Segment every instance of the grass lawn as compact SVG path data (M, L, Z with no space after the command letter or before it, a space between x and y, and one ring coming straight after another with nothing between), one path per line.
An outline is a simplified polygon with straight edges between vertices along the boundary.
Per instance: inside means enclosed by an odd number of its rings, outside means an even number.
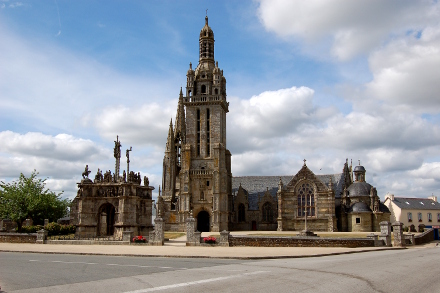
M183 236L187 233L183 232L164 232L164 237L168 239L175 239Z

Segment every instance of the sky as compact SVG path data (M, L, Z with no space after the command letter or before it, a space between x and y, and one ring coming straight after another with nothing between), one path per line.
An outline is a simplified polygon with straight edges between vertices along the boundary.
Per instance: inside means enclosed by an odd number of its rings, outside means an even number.
M162 175L162 163L170 119L175 119L180 88L186 86L186 75L190 61L194 67L198 64L198 38L207 14L215 39L215 57L227 80L227 99L230 103L227 118L227 148L232 152L232 176L277 175L294 175L301 169L305 158L308 167L316 174L341 173L346 160L366 167L366 181L375 186L382 200L388 192L401 197L426 197L440 194L440 4L437 0L368 0L348 1L342 0L176 1L74 1L0 0L0 181L16 180L21 172L28 175L35 169L53 191L64 192L63 197L74 199L86 163L94 176L97 170L114 170L113 146L118 134L123 152L131 146L130 169L149 177L156 198ZM124 156L121 160L121 170L127 169Z

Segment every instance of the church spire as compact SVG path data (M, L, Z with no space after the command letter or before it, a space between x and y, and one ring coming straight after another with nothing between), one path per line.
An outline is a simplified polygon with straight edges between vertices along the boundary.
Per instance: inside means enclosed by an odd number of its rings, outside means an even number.
M183 102L183 93L182 88L181 86L179 97L177 111L175 123L174 138L184 144L186 140L186 129L185 112Z
M174 150L174 136L172 120L171 118L169 129L167 140L166 147L166 152L173 152Z
M205 19L205 25L202 29L200 33L199 44L199 63L206 62L210 62L214 63L214 34L211 28L209 27L208 22L208 16L206 16Z

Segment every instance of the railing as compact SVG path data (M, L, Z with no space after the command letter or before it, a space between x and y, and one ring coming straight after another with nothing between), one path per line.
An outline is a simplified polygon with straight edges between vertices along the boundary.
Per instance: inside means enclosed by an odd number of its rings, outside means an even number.
M221 101L223 100L221 96L217 96L203 95L197 95L195 96L191 96L190 98L190 102L208 102L217 101Z
M198 169L196 170L192 170L190 171L190 175L212 175L213 173L213 171L211 170Z

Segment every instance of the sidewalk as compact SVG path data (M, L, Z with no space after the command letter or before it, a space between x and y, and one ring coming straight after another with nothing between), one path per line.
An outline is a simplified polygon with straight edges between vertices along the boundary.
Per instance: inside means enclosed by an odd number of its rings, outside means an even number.
M64 254L101 255L133 256L150 257L176 257L199 258L222 258L245 259L295 258L312 257L363 252L396 249L400 248L380 247L368 247L352 248L330 247L220 247L192 246L188 247L184 246L184 242L178 242L174 241L166 242L164 246L130 245L74 245L52 244L0 243L0 252L22 252Z

